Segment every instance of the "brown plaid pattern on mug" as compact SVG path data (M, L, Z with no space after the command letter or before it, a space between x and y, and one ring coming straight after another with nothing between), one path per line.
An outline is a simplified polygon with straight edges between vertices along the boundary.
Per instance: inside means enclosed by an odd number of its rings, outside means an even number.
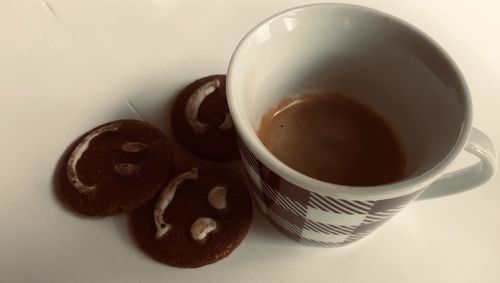
M266 212L268 218L277 229L287 236L304 244L316 246L341 246L358 240L368 235L398 212L407 204L417 197L423 190L418 191L401 197L374 201L347 200L334 198L307 191L286 181L263 165L248 149L240 140L239 148L252 185L252 191L257 201ZM330 223L323 223L324 219L329 219Z

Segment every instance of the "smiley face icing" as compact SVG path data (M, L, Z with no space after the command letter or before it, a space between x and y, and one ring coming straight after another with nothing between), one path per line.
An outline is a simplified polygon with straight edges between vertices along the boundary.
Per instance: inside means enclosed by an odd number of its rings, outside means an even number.
M227 256L241 243L249 228L251 220L252 208L249 195L244 185L233 172L219 165L198 165L176 175L149 204L133 212L130 219L130 229L140 248L157 261L173 266L194 268L213 263Z
M85 134L76 143L65 158L65 167L60 171L61 185L60 192L62 197L72 208L80 213L90 216L105 216L133 210L143 205L155 195L164 185L170 176L173 160L173 153L170 145L165 135L158 129L145 122L134 120L119 120L99 126Z
M229 111L226 99L226 75L213 75L197 80L186 87L176 98L171 114L171 121L173 133L178 141L187 149L199 157L203 159L214 161L227 161L237 159L239 156L236 144L236 134Z

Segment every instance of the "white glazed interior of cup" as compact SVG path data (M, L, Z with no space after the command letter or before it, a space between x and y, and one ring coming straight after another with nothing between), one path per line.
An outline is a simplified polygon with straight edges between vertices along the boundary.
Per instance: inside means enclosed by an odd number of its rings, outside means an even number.
M399 138L407 159L406 172L407 178L389 186L378 186L380 191L406 188L417 182L424 182L440 174L446 165L450 163L463 148L470 130L471 116L471 107L466 86L458 70L444 52L430 39L412 27L392 17L370 9L350 5L320 4L301 7L284 12L265 21L252 30L240 43L232 58L228 74L227 90L230 110L238 132L249 149L267 166L286 179L302 187L314 190L342 190L347 187L327 183L312 179L288 167L277 159L265 148L256 135L263 115L280 101L285 98L306 93L340 93L354 98L381 115L395 131Z

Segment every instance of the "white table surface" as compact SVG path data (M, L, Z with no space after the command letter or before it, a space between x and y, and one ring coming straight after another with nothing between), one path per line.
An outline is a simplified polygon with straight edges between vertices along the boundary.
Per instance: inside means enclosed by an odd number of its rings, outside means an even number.
M92 219L79 218L61 206L53 195L52 180L56 163L70 142L92 126L117 118L135 117L126 104L131 100L145 118L162 128L166 127L164 110L173 95L190 81L205 75L225 72L232 52L240 38L253 26L271 14L310 1L262 0L245 1L117 0L1 0L0 9L0 282L328 282L500 282L500 178L498 174L487 184L473 191L445 198L414 203L367 239L344 248L331 249L302 247L282 236L267 223L261 212L256 210L252 227L244 242L230 257L216 264L193 270L171 268L152 261L135 247L127 230L126 216ZM375 8L397 16L415 25L439 42L455 60L467 79L474 101L474 125L492 137L500 148L500 81L500 5L498 1L367 0L350 2ZM455 163L454 168L462 167L473 159L465 155Z

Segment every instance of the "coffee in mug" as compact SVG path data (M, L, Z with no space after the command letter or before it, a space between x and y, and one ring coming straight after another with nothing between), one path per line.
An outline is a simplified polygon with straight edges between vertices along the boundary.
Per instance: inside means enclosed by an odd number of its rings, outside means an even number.
M296 97L288 98L282 101L264 115L258 133L260 139L270 152L288 166L310 177L323 181L342 185L355 186L373 186L391 183L403 178L405 170L405 157L397 135L384 119L368 107L348 96L335 93L307 94Z

